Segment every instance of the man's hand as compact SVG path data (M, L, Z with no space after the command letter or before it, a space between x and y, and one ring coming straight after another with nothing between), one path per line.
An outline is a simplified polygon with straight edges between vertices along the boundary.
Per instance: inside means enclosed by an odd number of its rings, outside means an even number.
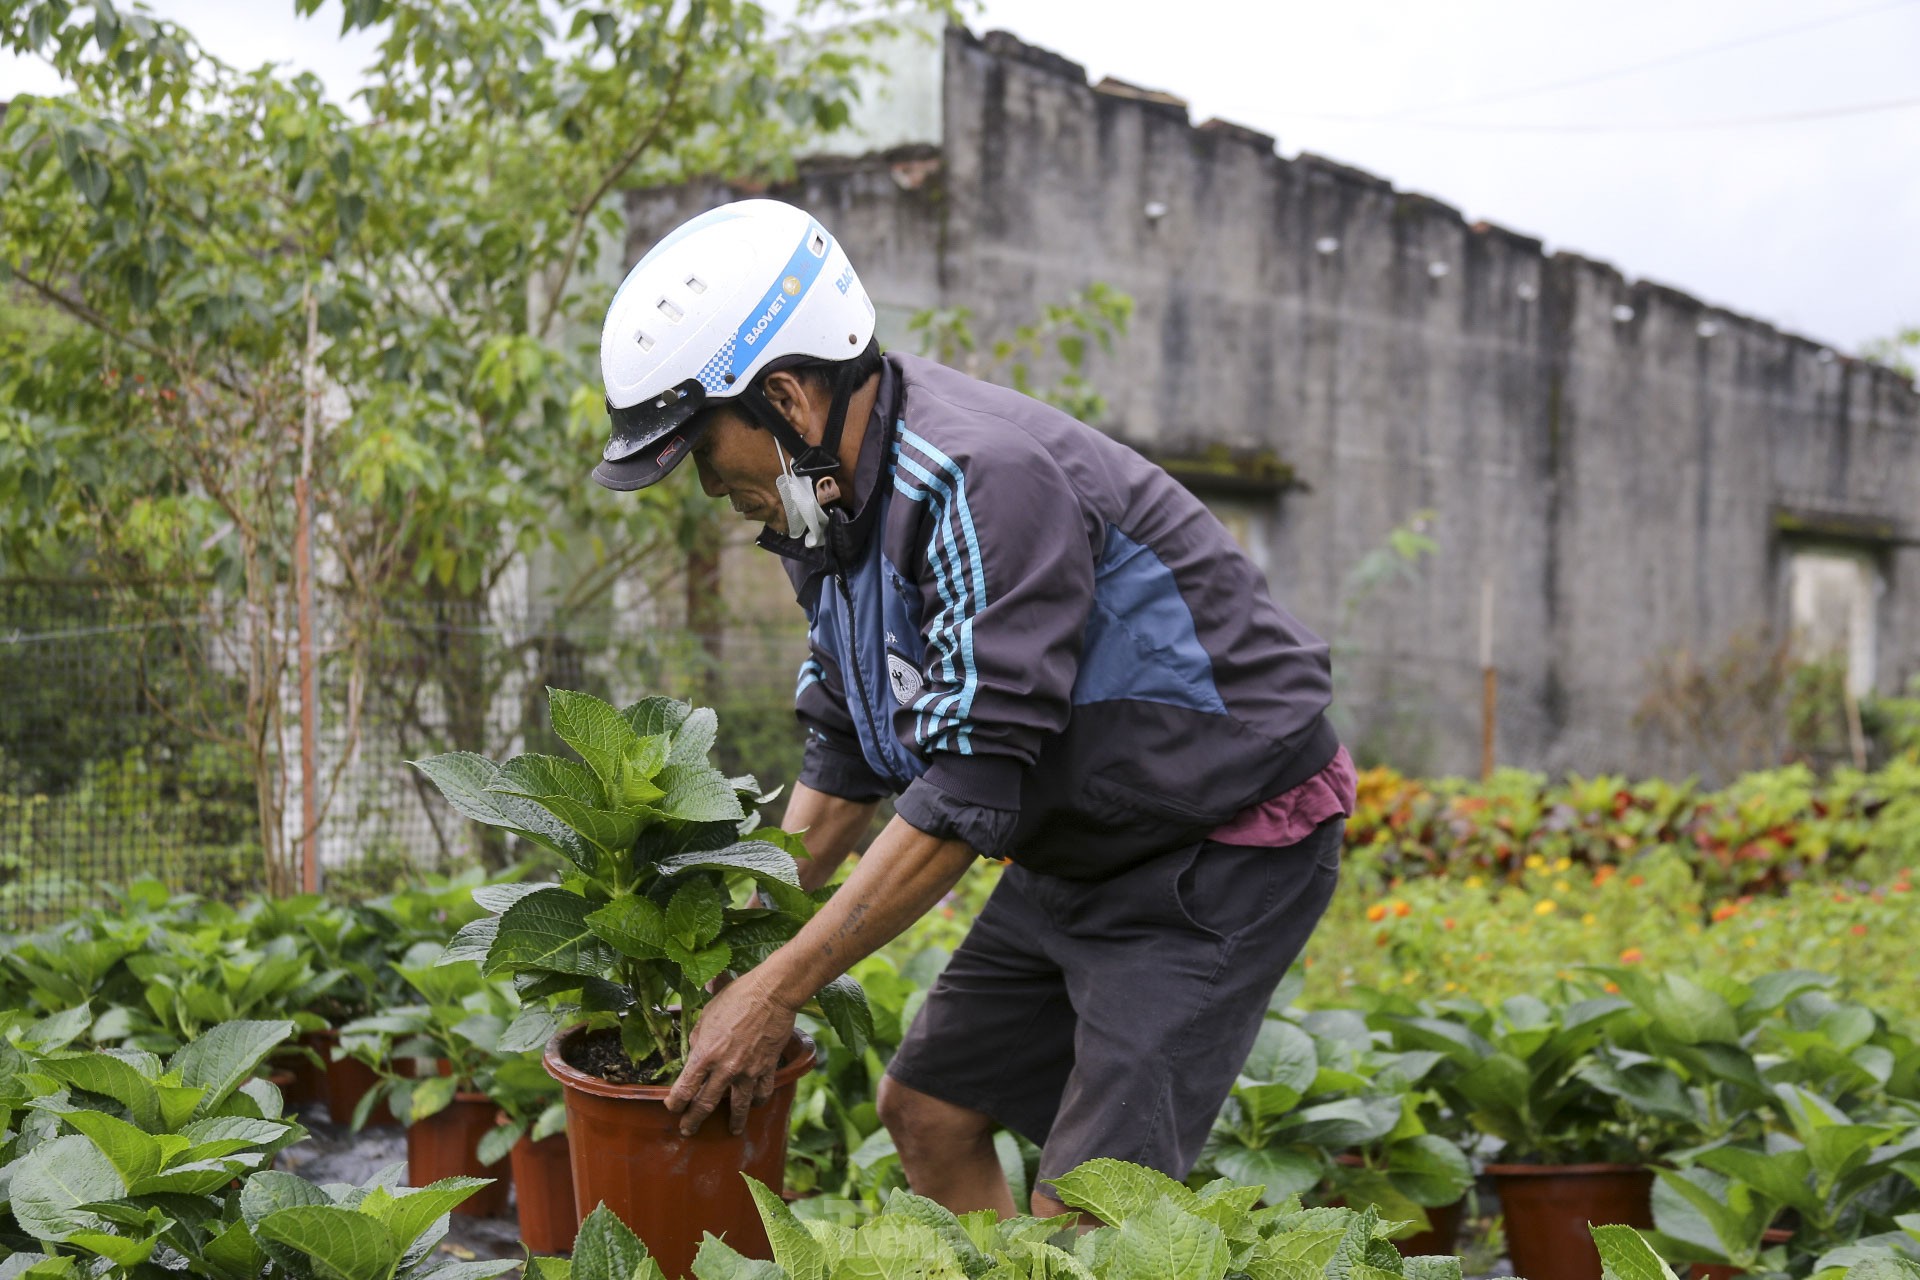
M976 856L963 842L927 835L896 816L837 893L788 941L763 962L720 991L702 1012L692 1034L689 1060L666 1100L669 1110L681 1116L681 1134L691 1136L731 1090L733 1132L743 1132L748 1107L769 1100L780 1053L790 1038L797 1010L832 980L908 927L953 887Z
M730 1130L737 1135L744 1131L750 1106L764 1105L771 1098L780 1057L789 1042L795 1024L795 1010L775 999L756 969L729 983L704 1008L692 1032L689 1059L665 1102L670 1112L681 1114L680 1134L690 1138L724 1099L730 1101Z

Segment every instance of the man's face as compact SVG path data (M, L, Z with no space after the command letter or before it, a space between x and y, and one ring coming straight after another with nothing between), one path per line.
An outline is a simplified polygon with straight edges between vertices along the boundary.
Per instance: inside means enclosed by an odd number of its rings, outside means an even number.
M727 498L737 512L747 519L785 531L785 511L774 482L783 472L779 453L771 433L754 427L742 416L729 408L710 409L704 437L694 450L693 457L704 493L713 498Z

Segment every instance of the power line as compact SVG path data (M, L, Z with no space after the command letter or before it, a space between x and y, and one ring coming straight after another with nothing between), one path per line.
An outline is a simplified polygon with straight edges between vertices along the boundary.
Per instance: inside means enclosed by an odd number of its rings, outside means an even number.
M1508 124L1384 119L1380 117L1319 115L1310 118L1332 121L1457 132L1559 134L1652 133L1709 130L1728 130L1775 126L1920 107L1920 96L1776 114L1662 122L1654 121L1613 124Z
M1915 0L1888 0L1882 3L1726 41L1686 49L1627 66L1534 86L1501 91L1466 99L1398 110L1374 117L1379 120L1400 120L1407 116L1494 104L1567 90L1623 77L1693 59L1765 42L1906 6Z

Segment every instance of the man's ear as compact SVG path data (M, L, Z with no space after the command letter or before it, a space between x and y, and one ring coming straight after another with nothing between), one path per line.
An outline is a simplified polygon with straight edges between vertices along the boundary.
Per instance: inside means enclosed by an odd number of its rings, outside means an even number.
M806 380L789 370L781 370L768 375L763 384L763 392L768 403L809 443L818 443L819 432L814 423L814 404L810 386Z

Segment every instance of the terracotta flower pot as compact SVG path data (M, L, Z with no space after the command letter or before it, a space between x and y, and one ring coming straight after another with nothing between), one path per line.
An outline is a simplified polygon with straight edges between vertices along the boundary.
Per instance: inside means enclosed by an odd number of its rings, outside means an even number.
M1424 1208L1430 1223L1428 1229L1393 1241L1403 1257L1454 1255L1465 1206L1465 1196L1449 1204ZM1333 1158L1345 1167L1361 1167L1365 1163L1359 1155L1339 1154ZM1343 1198L1337 1197L1328 1203L1341 1206L1347 1204Z
M1690 1280L1735 1280L1749 1273L1731 1264L1697 1264L1692 1265L1688 1274ZM1793 1236L1793 1230L1786 1228L1768 1228L1763 1235L1763 1244L1776 1245L1789 1242Z
M569 1142L565 1131L536 1141L524 1135L511 1149L510 1160L522 1242L534 1254L571 1253L582 1217L576 1208Z
M797 1080L814 1066L816 1055L811 1039L796 1031L779 1067L770 1103L751 1109L743 1135L730 1133L728 1104L718 1109L691 1139L680 1136L679 1119L664 1106L670 1086L617 1085L578 1070L565 1061L564 1048L585 1029L576 1028L553 1037L544 1051L544 1067L564 1087L577 1211L582 1218L602 1202L640 1237L668 1276L687 1274L704 1233L711 1232L748 1257L768 1258L771 1251L754 1202L741 1173L750 1175L777 1193L782 1192L789 1117Z
M511 1177L511 1166L484 1166L478 1158L478 1143L496 1124L497 1107L486 1094L460 1091L444 1109L407 1126L408 1173L410 1185L421 1188L441 1178L465 1176L495 1179L491 1185L481 1189L453 1209L455 1213L483 1217L497 1217L505 1214Z
M277 1072L281 1070L291 1073L291 1083L282 1090L284 1100L290 1109L297 1109L316 1102L327 1102L329 1097L324 1063L328 1046L316 1038L331 1032L306 1032L295 1038L295 1049L274 1056L270 1061ZM317 1063L300 1050L308 1050L320 1056L321 1062Z
M327 1030L310 1034L315 1037L314 1048L327 1063L325 1099L332 1122L343 1127L350 1125L355 1111L364 1095L379 1083L379 1076L370 1066L356 1059L345 1057L334 1059L333 1054L339 1043L339 1031ZM396 1125L398 1121L384 1100L374 1105L366 1121L367 1126ZM397 1059L394 1064L397 1074L411 1077L414 1073L412 1059Z
M1587 1226L1617 1224L1646 1228L1653 1226L1650 1201L1653 1172L1641 1166L1614 1164L1573 1165L1491 1165L1485 1170L1493 1179L1501 1203L1511 1259L1516 1273L1532 1280L1602 1280L1602 1267Z

